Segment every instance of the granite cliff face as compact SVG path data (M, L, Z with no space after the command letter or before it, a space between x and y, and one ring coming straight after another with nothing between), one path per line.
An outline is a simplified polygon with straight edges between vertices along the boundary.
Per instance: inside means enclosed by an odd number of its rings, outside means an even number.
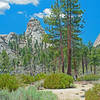
M27 28L25 34L22 35L26 35L24 36L32 39L32 43L33 47L36 42L37 40L39 44L40 43L42 42L42 36L45 32L40 24L40 23L37 19L33 18L31 18L28 23L27 26ZM2 35L1 33L0 38L0 52L2 52L2 50L6 50L8 53L12 53L12 50L10 50L9 43L9 41L13 41L16 40L17 34L13 32L10 32L10 33L6 35ZM22 42L24 41L20 41L20 44L19 42L20 47L24 47L27 41L26 39L26 41Z
M40 23L37 19L33 18L32 17L27 25L27 28L25 34L25 36L27 36L31 38L32 38L32 44L35 44L37 40L39 44L40 43L42 42L42 36L45 32L40 24Z
M99 45L100 45L100 33L99 35L95 41L93 46L96 47Z
M0 38L0 52L5 49L6 50L10 49L9 48L8 43L9 45L9 41L13 41L15 38L16 34L13 32L11 32L7 35L2 35L1 33Z
M14 39L14 36L12 35L16 35L16 34L12 32L7 35L0 35L0 52L1 54L2 50L6 50L7 53L11 59L15 58L16 56L14 52L13 53L13 49L12 51L11 48L9 46L9 41Z
M34 54L35 49L34 48L35 43L39 43L38 44L42 43L42 35L46 33L45 32L40 24L40 23L37 19L33 18L31 18L28 23L27 26L27 28L24 34L18 35L15 33L14 32L10 32L10 33L6 35L7 34L3 35L1 33L0 38L0 52L1 54L2 50L6 50L7 53L11 61L14 61L14 59L18 58L17 61L18 59L18 65L16 65L15 70L11 73L24 73L31 72L32 70L32 68L30 68L30 65L26 65L24 69L23 64L20 64L19 58L20 58L21 56L19 52L25 48L23 47L29 46L33 48L31 49ZM42 70L40 66L39 65L35 65L36 66L35 73L42 72ZM29 44L29 40L31 40L30 46ZM34 66L34 65L33 63L32 66Z
M2 50L7 50L8 52L9 46L8 48L8 43L6 41L8 35L0 35L0 52L2 52Z
M9 41L14 41L15 40L17 36L16 33L12 32L11 32L7 35L6 42L8 45Z

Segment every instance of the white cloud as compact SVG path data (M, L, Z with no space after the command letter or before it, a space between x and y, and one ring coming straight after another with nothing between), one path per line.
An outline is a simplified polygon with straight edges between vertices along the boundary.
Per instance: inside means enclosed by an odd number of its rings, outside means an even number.
M24 5L32 3L33 5L37 6L39 4L39 0L10 0L10 3L14 4L12 3L17 4L23 5L24 3Z
M10 8L10 4L22 5L33 4L35 6L37 6L39 4L39 0L0 0L0 14L4 14L4 13L5 10L9 10Z
M35 13L34 16L39 18L43 18L45 16L49 17L51 14L51 9L49 8L47 8L42 11L44 12ZM60 14L60 17L64 18L66 16L64 14Z
M49 8L47 8L42 11L44 12L34 13L34 15L35 17L42 18L45 16L50 16L51 14L51 9Z
M4 11L10 9L10 7L9 3L1 1L0 2L0 14L4 14Z
M20 11L16 12L19 14L23 14L25 12Z
M46 8L43 12L45 13L43 14L50 15L51 13L51 9L50 8Z
M43 18L44 16L44 14L42 13L35 13L34 16L36 17Z

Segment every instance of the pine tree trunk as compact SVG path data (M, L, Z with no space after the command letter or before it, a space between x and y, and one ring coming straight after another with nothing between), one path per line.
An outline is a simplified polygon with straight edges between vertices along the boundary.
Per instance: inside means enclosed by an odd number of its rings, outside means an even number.
M84 60L82 55L82 70L84 76Z
M48 66L48 71L50 74L50 66Z
M55 65L57 71L57 58L56 56Z
M43 64L42 67L42 74L44 72L43 69Z
M62 71L64 74L64 60L63 47L63 43L62 30L61 22L60 13L59 15L59 22L60 34L60 45L61 57L61 61ZM57 4L58 2L58 0L57 0Z
M67 14L67 46L68 52L67 50L68 60L68 67L67 74L70 75L71 75L71 11L68 11ZM71 0L67 0L67 10L69 8L69 4L71 9Z
M64 56L63 52L62 39L62 32L60 32L60 43L61 55L61 59L62 71L64 74Z
M94 74L96 74L96 66L94 64Z
M91 74L92 72L92 66L90 66Z
M60 56L59 58L59 65L58 66L59 72L60 74L60 69L61 63Z
M76 64L76 60L74 58L74 69L75 77L77 80L77 71Z
M57 68L53 67L53 73L56 73L56 69Z
M87 58L86 56L85 61L86 73L88 73L88 69L87 62Z
M44 68L44 73L46 74L47 73L46 66Z

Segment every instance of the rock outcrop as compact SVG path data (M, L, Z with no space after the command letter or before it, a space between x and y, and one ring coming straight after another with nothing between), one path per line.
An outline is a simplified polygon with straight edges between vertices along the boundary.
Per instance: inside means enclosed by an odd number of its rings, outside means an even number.
M34 44L36 43L36 41L39 43L43 42L42 41L42 36L45 32L40 24L40 21L36 20L38 19L32 18L31 18L28 23L27 26L26 32L25 33L25 37L31 38L32 40L32 45L34 48ZM2 35L1 33L0 38L0 52L2 52L2 50L11 51L8 45L9 43L9 41L13 41L16 40L17 36L17 34L13 32L10 32L10 33L6 35ZM20 41L19 45L20 47L24 47L26 43L27 39L26 41L22 42L24 41Z
M8 48L8 44L6 42L7 35L0 35L0 52L3 52L1 51Z
M10 35L11 34L7 35L0 35L0 52L1 54L2 50L6 50L7 53L11 59L15 58L16 57L15 54L10 48L8 44L9 42L8 43L8 38ZM10 38L9 39L10 41Z
M95 41L93 46L96 47L99 45L100 45L100 33L99 35Z
M42 42L42 36L45 32L40 24L40 22L36 19L32 17L27 25L27 29L25 33L25 36L27 36L31 38L32 38L32 44L33 46L36 42L37 40L39 44L40 43Z
M12 32L8 33L10 34L4 35L0 35L0 52L1 54L2 50L6 50L6 51L9 56L11 60L11 61L15 59L13 58L17 58L18 56L19 51L26 46L30 46L29 45L34 49L31 50L33 50L32 52L36 51L35 50L34 48L36 43L38 43L38 45L42 43L42 35L46 33L45 32L41 25L40 26L40 22L37 19L33 18L31 18L28 23L27 26L26 32L24 34L18 35L16 33ZM30 65L28 67L28 65L24 67L22 66L24 65L20 65L20 64L16 66L15 65L15 70L11 73L24 73L22 74L29 72L31 72L33 70ZM35 65L36 68L34 70L36 71L34 73L36 74L44 71L45 73L45 67L42 65L43 66L39 65ZM33 67L34 68L34 64L32 65ZM19 56L21 56L20 53Z
M7 43L9 43L9 41L14 41L15 40L17 36L16 33L12 32L11 32L7 35L6 42Z

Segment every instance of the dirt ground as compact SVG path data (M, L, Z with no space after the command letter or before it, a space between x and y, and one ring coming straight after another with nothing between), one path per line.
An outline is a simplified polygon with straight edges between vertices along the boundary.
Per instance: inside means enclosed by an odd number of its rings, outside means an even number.
M94 86L93 85L92 83L81 82L77 82L76 84L75 82L75 88L63 89L47 89L44 91L51 91L58 96L58 100L85 100L85 91L86 91Z

